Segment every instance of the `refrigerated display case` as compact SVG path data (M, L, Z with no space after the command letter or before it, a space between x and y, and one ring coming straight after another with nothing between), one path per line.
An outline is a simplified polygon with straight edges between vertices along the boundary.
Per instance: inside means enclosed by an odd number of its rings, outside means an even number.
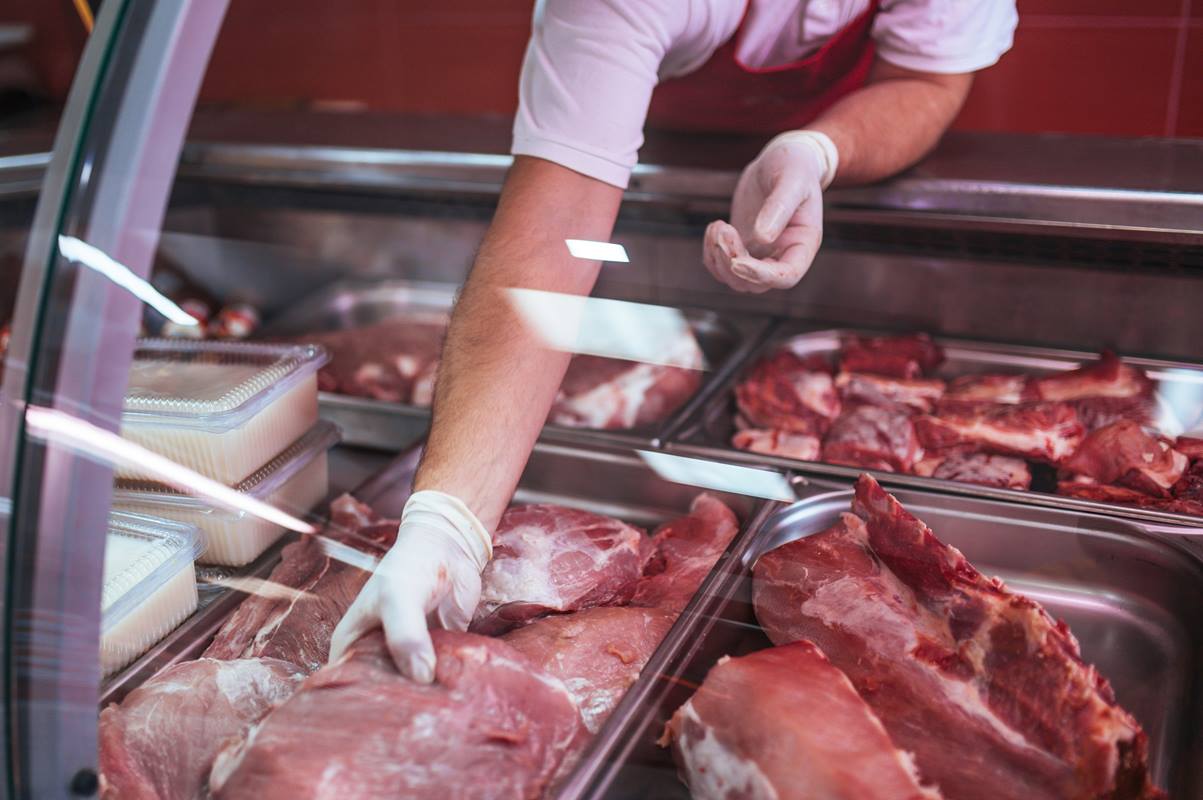
M177 675L205 714L203 684L263 680L259 720L321 662L276 664L256 679L235 669L263 665L263 651L233 636L239 620L318 596L345 570L370 570L407 493L430 414L413 395L422 377L432 377L445 318L490 218L509 161L504 123L408 117L360 119L344 112L193 109L227 2L110 0L102 6L49 160L29 155L0 163L5 248L24 251L6 360L0 411L0 543L4 797L91 796L118 785L100 774L98 713ZM720 658L762 650L769 644L751 609L751 571L759 554L831 521L860 470L732 450L730 391L766 349L797 333L825 354L848 332L929 332L966 371L1005 366L1064 371L1109 346L1153 373L1187 434L1203 361L1203 146L1197 143L954 134L916 170L880 186L829 192L824 249L806 280L793 290L760 296L735 295L707 282L697 264L698 238L706 221L725 214L738 170L759 144L749 139L651 134L614 234L630 261L601 271L594 333L607 318L691 336L698 361L658 363L650 378L638 344L600 336L603 346L575 351L585 358L623 355L643 373L608 379L623 387L701 365L652 420L571 418L547 425L514 497L517 503L551 503L612 517L649 532L688 513L700 490L715 493L739 518L739 532L647 657L647 666L547 793L570 797L688 796L670 754L656 744L664 725ZM1177 797L1203 797L1197 604L1203 570L1202 523L1184 515L872 471L968 558L1063 618L1149 736L1150 774ZM228 475L135 449L128 389L138 354L167 348L209 365L222 353L305 348L315 371L324 357L314 341L336 359L317 379L319 423L304 417L264 451L246 446ZM262 319L252 345L139 341L200 299L212 309L250 305ZM169 621L130 651L102 660L105 637L134 609ZM331 721L307 720L295 704L269 728L286 749L338 730ZM379 326L432 328L413 351L353 352ZM154 581L114 605L106 559L123 553ZM158 771L204 784L210 772L164 747ZM188 413L179 377L153 400L158 411ZM350 507L327 502L350 489L376 516L338 522ZM228 758L218 774L228 796L238 796L238 766L251 750ZM145 553L105 546L117 531L146 536ZM20 227L34 173L41 186L29 235ZM239 402L225 391L206 400L229 411ZM253 548L219 548L217 540L249 538ZM244 376L264 393L281 381Z

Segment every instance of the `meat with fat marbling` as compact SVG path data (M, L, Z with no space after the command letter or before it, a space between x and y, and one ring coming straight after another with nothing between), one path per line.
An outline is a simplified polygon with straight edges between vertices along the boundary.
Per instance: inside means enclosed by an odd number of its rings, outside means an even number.
M688 515L672 520L656 529L647 549L642 575L631 603L636 605L664 608L677 614L684 609L727 548L738 530L738 520L730 508L713 495L704 492L693 499Z
M991 453L1021 457L1056 464L1073 454L1077 449L1085 432L1076 412L1070 404L1058 402L1036 402L1013 405L978 405L967 408L941 410L938 415L924 415L915 419L915 426L919 440L925 448L936 450L965 445Z
M1032 477L1028 463L1021 459L972 451L965 451L955 448L950 451L938 451L928 454L914 466L914 475L964 482L993 487L1025 490L1030 488Z
M568 614L547 617L515 630L501 638L532 660L536 665L564 683L574 698L585 725L591 733L597 733L626 691L635 681L650 657L673 624L676 615L664 609L632 607L599 607Z
M822 435L842 409L835 386L830 365L822 356L801 357L784 347L772 355L756 364L736 388L736 403L745 427L773 429L791 433Z
M824 462L897 472L910 472L923 453L909 409L899 404L886 405L860 405L847 409L837 418L824 438L822 446L822 458Z
M662 744L671 743L694 800L726 800L733 797L760 800L938 800L942 796L936 788L921 786L911 756L895 747L883 725L842 672L831 664L812 642L801 641L735 658L721 658L692 697L676 711L667 725Z
M510 507L503 515L494 536L494 555L481 576L482 586L480 600L471 625L472 632L495 635L547 613L574 611L594 606L625 604L634 595L641 571L644 536L641 531L619 520L581 510L545 504Z
M1031 379L1028 392L1031 398L1052 401L1065 401L1099 397L1128 398L1153 394L1155 384L1140 368L1124 363L1113 351L1107 350L1100 354L1098 361L1075 369Z
M221 749L230 741L239 739L272 708L289 697L306 674L299 667L274 659L215 660L203 659L171 665L128 694L119 704L110 705L99 714L100 796L106 800L201 800L208 797L209 770Z
M1008 589L999 579L982 576L957 549L946 545L867 475L858 480L852 511L830 530L782 546L760 557L754 568L754 608L759 621L775 644L810 639L839 667L878 715L897 746L914 753L922 776L954 800L981 797L984 785L995 800L1032 800L1074 798L1164 798L1148 778L1146 736L1136 721L1117 704L1108 681L1081 660L1078 644L1065 625L1050 618L1039 604Z
M368 509L346 495L332 503L332 523L323 530L323 538L307 536L285 547L280 561L264 584L251 587L259 593L245 599L222 626L205 652L205 657L225 660L259 657L279 658L312 671L326 663L332 632L369 577L369 572L343 560L347 556L334 551L327 541L364 554L368 558L363 566L370 566L370 560L385 553L395 537L398 522L378 519Z
M859 373L841 372L836 376L835 384L845 404L859 403L882 406L900 404L919 412L930 412L945 393L945 382L938 379L904 379Z
M504 641L472 634L436 630L431 632L437 658L435 682L426 686L402 677L397 671L379 632L357 641L345 657L309 676L293 695L250 731L244 741L226 748L217 759L210 778L214 798L258 800L321 798L438 798L442 800L492 800L537 798L549 787L566 757L587 734L569 690Z
M736 432L732 439L732 444L737 448L765 454L810 461L819 460L821 452L821 440L818 436L768 429L746 429Z
M846 338L842 343L839 360L841 369L848 372L860 372L904 379L915 379L932 373L944 360L943 349L926 334L918 333L905 335L868 337L854 336Z
M1089 434L1071 458L1063 461L1063 467L1067 472L1088 477L1101 483L1125 486L1155 496L1168 497L1171 489L1182 475L1188 463L1187 457L1175 450L1162 438L1148 434L1137 422L1121 421L1107 426Z

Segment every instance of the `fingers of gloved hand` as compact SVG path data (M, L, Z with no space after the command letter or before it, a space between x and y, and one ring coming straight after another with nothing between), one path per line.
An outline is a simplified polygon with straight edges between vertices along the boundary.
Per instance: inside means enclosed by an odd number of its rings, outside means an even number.
M404 675L419 683L430 683L434 680L436 659L433 645L427 624L427 611L420 599L406 592L382 596L380 606L380 619L384 632L387 649L399 671Z
M803 174L796 167L781 170L772 183L772 187L757 211L750 230L748 246L752 251L773 247L791 222L802 205L814 199L821 192L816 177Z
M714 278L730 288L737 290L744 283L731 272L731 265L734 259L747 256L747 251L736 229L726 222L719 220L711 223L707 228L704 239L703 260L707 269Z
M334 630L331 639L329 661L333 662L342 657L357 640L377 626L379 621L376 613L377 599L374 587L365 587L364 591L356 598Z
M450 587L440 600L434 614L436 624L447 630L466 630L471 621L474 612L479 602L481 590L481 579L479 574L472 570L464 570L453 573Z

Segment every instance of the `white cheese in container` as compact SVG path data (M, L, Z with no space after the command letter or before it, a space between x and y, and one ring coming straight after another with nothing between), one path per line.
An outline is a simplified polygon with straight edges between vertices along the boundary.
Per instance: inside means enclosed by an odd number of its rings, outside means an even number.
M196 609L198 600L194 562L201 546L199 534L195 527L138 514L114 511L110 516L104 556L100 666L105 677L127 665L176 627Z
M245 512L215 507L204 499L180 493L167 486L153 482L118 480L113 499L114 508L142 513L186 523L197 527L203 535L205 547L199 558L202 563L229 566L242 566L254 560L285 532L282 527ZM322 420L271 461L232 488L300 517L324 498L328 491L327 453L341 438L338 426Z
M121 432L125 438L220 482L233 485L251 475L317 422L317 371L328 357L323 348L307 345L280 345L227 342L143 339L136 348L123 408ZM132 466L119 467L118 478L155 479Z

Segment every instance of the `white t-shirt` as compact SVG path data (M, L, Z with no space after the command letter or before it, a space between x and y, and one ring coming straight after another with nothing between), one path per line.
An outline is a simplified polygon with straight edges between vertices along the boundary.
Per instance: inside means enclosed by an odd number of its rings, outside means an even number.
M693 72L736 33L746 9L741 0L538 0L520 82L520 104L514 125L512 154L541 157L624 189L643 141L642 131L653 90L659 81ZM1010 48L1017 19L1015 0L883 0L870 30L879 57L902 68L937 73L965 73L988 67ZM871 0L747 0L747 17L736 56L742 64L754 68L785 64L808 56L868 8Z

